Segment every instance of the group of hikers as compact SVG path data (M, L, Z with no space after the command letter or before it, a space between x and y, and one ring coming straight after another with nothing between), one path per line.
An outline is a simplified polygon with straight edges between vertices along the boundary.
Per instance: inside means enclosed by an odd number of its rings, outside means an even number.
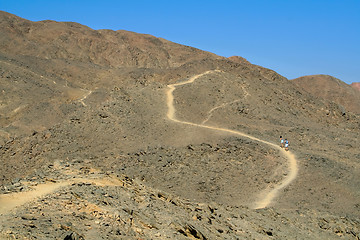
M280 146L281 148L285 148L286 151L290 150L289 149L289 143L287 139L284 140L281 135L280 137Z

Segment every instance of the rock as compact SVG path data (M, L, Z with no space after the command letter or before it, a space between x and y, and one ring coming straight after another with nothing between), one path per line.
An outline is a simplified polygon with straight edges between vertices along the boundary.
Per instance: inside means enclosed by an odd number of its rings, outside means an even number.
M24 214L26 215L22 215L21 218L21 219L26 220L37 220L37 218L30 214Z
M75 232L71 232L71 233L65 236L64 240L85 240L85 239L84 237L80 235Z

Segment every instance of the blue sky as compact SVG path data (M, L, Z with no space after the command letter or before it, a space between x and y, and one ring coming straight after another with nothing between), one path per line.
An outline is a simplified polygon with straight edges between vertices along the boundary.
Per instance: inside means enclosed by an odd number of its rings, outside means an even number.
M182 44L194 47L227 57L235 55L242 56L252 63L275 70L282 75L290 79L306 75L319 74L327 74L338 78L347 83L360 82L360 0L221 0L193 1L133 0L124 1L106 0L99 1L89 0L85 1L81 0L0 0L0 9L32 21L48 20L77 22L95 29L125 30L149 34Z

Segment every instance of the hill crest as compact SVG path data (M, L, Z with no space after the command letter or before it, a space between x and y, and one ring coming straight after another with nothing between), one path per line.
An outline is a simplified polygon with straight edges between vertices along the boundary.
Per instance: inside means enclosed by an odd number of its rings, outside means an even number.
M5 52L12 55L26 55L35 56L47 59L64 59L88 62L104 66L119 67L127 67L131 66L153 68L166 68L179 66L190 61L204 59L223 59L220 56L194 48L178 44L146 34L140 34L123 30L114 31L112 30L94 30L86 26L77 23L69 22L60 22L45 20L46 21L33 22L5 12L0 12L0 26L3 30L0 39L3 43L0 47L0 52Z
M332 101L341 105L347 110L355 113L360 114L360 92L356 91L353 87L334 77L327 75L310 75L291 80L292 81L313 95L327 100Z

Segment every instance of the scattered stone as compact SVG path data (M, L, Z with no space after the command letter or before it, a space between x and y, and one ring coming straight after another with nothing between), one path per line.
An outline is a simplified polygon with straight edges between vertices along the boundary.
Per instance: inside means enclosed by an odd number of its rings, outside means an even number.
M71 233L65 236L64 240L85 240L84 237L74 232L71 232Z

